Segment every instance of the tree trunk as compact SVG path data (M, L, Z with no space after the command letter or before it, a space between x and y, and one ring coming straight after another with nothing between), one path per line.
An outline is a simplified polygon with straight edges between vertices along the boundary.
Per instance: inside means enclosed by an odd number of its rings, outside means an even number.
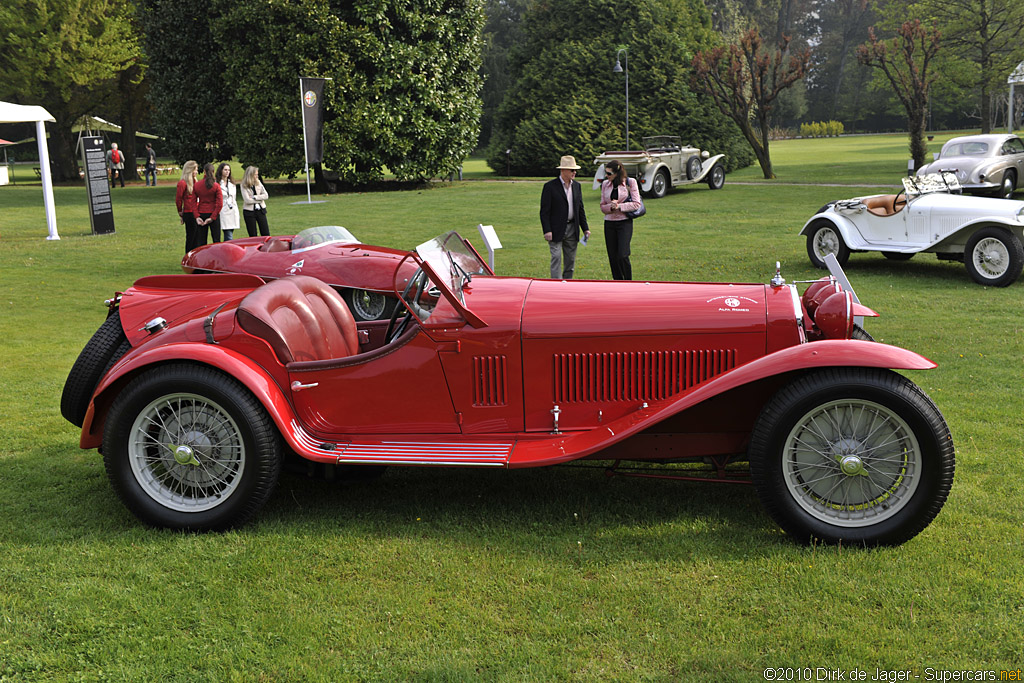
M72 121L67 121L58 115L54 115L56 123L50 124L49 129L50 134L48 148L53 176L53 180L63 182L79 180L76 151L74 147L77 136L71 133ZM40 165L47 162L43 159L40 159Z
M761 142L749 122L745 121L739 124L741 131L753 150L760 166L765 179L773 179L776 177L773 171L772 164L766 147L762 147Z
M924 107L914 107L909 113L908 118L909 148L914 164L915 171L924 164L927 150L925 139L926 117Z

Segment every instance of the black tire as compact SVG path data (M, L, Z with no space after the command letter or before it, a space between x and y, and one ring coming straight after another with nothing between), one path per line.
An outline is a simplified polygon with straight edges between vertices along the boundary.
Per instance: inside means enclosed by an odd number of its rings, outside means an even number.
M132 380L116 398L109 412L103 439L104 462L109 479L118 496L137 517L148 525L180 530L209 531L222 530L244 524L266 503L277 485L282 463L282 442L275 425L259 401L240 382L208 366L181 363L155 367Z
M708 184L710 189L715 190L719 190L724 186L725 178L725 174L724 167L717 163L708 174Z
M887 260L898 261L900 262L909 260L917 253L913 252L908 253L904 252L882 252L883 255Z
M1011 199L1016 189L1016 172L1011 169L1005 171L999 189L996 194L997 197L1005 199Z
M968 239L964 254L964 262L969 275L979 284L996 287L1005 287L1016 281L1024 268L1024 247L1019 239L1010 231L1000 227L990 226L978 230Z
M845 243L839 230L832 222L825 219L819 219L812 224L807 235L807 253L812 264L819 269L826 269L824 258L827 253L834 253L840 266L845 266L851 252Z
M356 322L386 319L390 314L393 300L389 301L389 297L377 292L372 292L359 289L345 289L342 294L343 298L348 306Z
M108 316L83 349L69 373L62 392L60 407L62 416L77 427L81 427L94 391L99 381L111 366L130 349L120 321L119 311L115 311Z
M647 194L652 198L661 198L666 195L670 186L670 180L669 175L666 169L662 168L656 172L653 181L651 191Z
M850 338L854 340L875 341L874 338L861 327L855 324L853 327L852 332Z
M695 155L688 158L686 162L686 173L688 179L692 180L698 177L701 171L702 163L699 157Z
M838 368L818 371L801 376L779 390L763 410L752 432L749 454L751 472L758 495L771 517L790 535L803 543L817 541L869 546L898 545L920 533L940 511L952 486L955 467L954 446L942 413L916 385L892 371L874 368Z

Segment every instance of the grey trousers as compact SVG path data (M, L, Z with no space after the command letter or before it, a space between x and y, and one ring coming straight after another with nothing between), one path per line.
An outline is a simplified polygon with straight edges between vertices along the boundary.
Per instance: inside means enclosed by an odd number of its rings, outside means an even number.
M549 242L550 256L550 279L572 279L574 272L578 239L578 230L567 226L567 232L565 238L560 242L553 241Z

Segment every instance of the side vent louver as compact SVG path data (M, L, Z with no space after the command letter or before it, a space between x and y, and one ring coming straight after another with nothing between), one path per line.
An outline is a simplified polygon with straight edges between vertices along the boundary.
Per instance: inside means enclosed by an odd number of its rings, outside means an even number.
M735 367L736 349L554 354L554 402L561 403L602 402L664 399Z
M473 407L493 407L507 405L506 387L507 383L507 361L505 356L474 356L473 361Z

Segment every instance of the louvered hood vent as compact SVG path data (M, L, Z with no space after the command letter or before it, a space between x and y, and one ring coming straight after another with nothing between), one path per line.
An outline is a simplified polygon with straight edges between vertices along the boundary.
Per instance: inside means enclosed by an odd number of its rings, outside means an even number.
M562 404L569 403L660 400L686 390L699 383L733 368L735 364L736 349L554 354L554 402Z
M473 403L474 407L493 407L507 405L506 387L507 383L507 365L506 356L473 356Z

